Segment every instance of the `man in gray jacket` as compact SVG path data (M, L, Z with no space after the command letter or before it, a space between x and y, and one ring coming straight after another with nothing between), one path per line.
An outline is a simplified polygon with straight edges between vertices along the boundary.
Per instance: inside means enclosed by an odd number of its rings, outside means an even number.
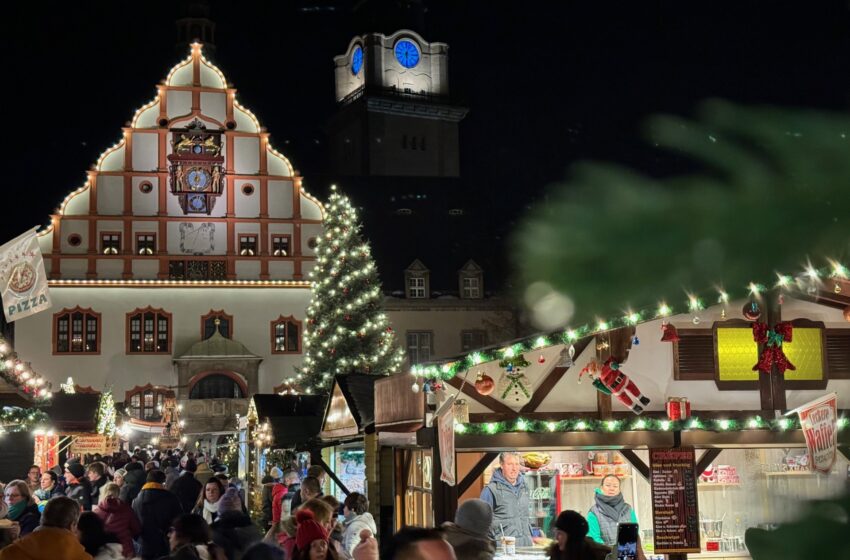
M512 536L516 538L516 546L533 546L531 528L529 521L530 507L529 492L524 480L520 475L520 458L517 452L502 452L499 456L500 467L495 470L488 485L483 489L480 498L492 506L493 516L490 534L498 543L501 536Z

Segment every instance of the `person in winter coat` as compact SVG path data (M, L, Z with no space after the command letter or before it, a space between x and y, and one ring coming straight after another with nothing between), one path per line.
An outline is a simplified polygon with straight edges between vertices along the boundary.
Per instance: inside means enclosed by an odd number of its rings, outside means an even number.
M183 512L176 496L164 488L165 475L162 471L154 469L147 474L147 481L133 503L133 509L142 524L140 556L145 560L155 559L168 553L168 547L167 534L173 520Z
M94 509L94 513L102 520L106 531L115 535L122 546L122 552L125 557L130 558L134 555L134 548L133 539L141 534L141 524L136 514L129 505L119 500L120 488L114 483L107 483L103 488L102 493L104 497Z
M500 467L495 470L488 485L483 489L480 498L489 504L493 510L493 517L490 534L495 540L504 535L516 537L516 546L532 546L531 527L529 520L530 506L529 492L524 480L520 473L520 458L517 452L503 452L499 454Z
M185 464L183 472L172 484L169 488L178 498L182 508L185 513L191 513L202 490L203 484L196 479L194 475L197 468L194 459L188 459Z
M42 515L41 526L38 530L24 537L12 544L0 550L0 560L92 560L92 556L88 554L78 540L74 533L80 513L79 505L76 501L64 496L57 496L48 502Z
M65 491L66 496L78 502L84 511L90 511L92 508L91 495L91 486L89 481L85 476L85 467L78 462L69 462L65 468L65 477L67 484Z
M125 482L125 478L127 473L126 469L123 468L119 468L114 471L113 476L113 482L120 488L124 486Z
M91 504L93 506L99 503L101 499L100 490L109 480L106 473L106 466L100 462L94 462L87 466L86 471L86 475L91 485Z
M224 483L218 478L214 476L208 479L203 489L198 496L193 513L201 515L208 524L213 523L218 516L218 508L217 503L226 490Z
M360 543L360 534L363 529L369 529L374 535L377 531L376 524L372 515L368 511L368 499L362 494L355 492L351 492L346 498L343 503L343 510L344 520L343 525L342 546L343 550L347 555L351 556L355 547Z
M180 475L180 471L177 467L177 460L173 458L169 457L164 462L165 467L164 471L166 475L166 481L165 485L167 489L171 490L172 485Z
M228 488L224 494L217 503L218 509L218 516L215 522L211 525L212 535L212 541L223 550L228 560L241 560L243 553L250 545L261 540L263 536L257 526L253 524L249 516L242 511L242 505L240 496L235 488Z
M479 499L469 499L460 504L456 512L454 523L447 522L442 525L445 538L453 547L456 557L471 560L493 560L496 550L495 543L490 536L490 528L492 524L493 511L488 503Z
M26 482L29 488L31 493L33 493L40 487L41 469L39 465L32 465L28 470Z
M80 516L77 526L77 534L80 541L86 551L96 560L123 560L125 556L122 551L122 545L118 541L118 537L105 531L103 522L98 515L93 512L83 512Z
M13 480L8 483L4 490L4 499L5 503L8 507L6 518L18 525L19 529L19 536L25 536L29 534L39 526L40 516L37 505L33 502L27 482L20 480Z
M295 539L296 545L292 556L286 556L297 560L338 560L338 556L329 542L329 534L324 524L317 522L312 511L306 508L301 508L296 514L297 531Z
M605 560L611 552L611 548L600 544L588 537L588 523L580 513L571 510L567 510L560 513L555 522L555 532L556 540L549 549L549 560ZM642 552L639 552L639 558L643 560Z
M64 494L59 485L58 476L54 471L48 470L41 475L40 486L41 487L34 492L34 497L37 502L45 502L55 496Z
M601 481L600 488L596 489L594 505L590 508L587 518L587 522L589 526L588 536L598 543L612 547L617 541L617 532L618 524L622 522L637 523L637 518L631 506L625 502L620 489L620 479L615 475L607 475Z
M280 519L291 516L293 508L291 506L292 501L296 495L300 495L300 479L298 473L293 470L289 470L284 474L283 483L287 490L283 495L282 499Z
M261 479L262 489L262 515L261 522L266 531L270 527L273 522L273 502L272 497L274 487L280 484L270 475L266 475ZM279 470L276 466L271 471Z
M310 499L303 503L300 509L309 510L312 514L312 518L324 528L325 532L329 535L330 530L335 520L333 517L335 513L327 503L318 499ZM277 533L278 543L285 553L287 559L297 558L295 553L297 538L297 516L291 516L281 521L279 525L285 528L295 525L294 531L285 530Z
M308 468L307 475L301 483L302 489L306 482L312 487L308 495L305 495L301 492L293 496L290 506L291 512L295 512L302 502L314 497L320 497L323 495L322 491L325 473L321 466L317 465L312 465ZM308 479L315 479L315 484L308 483Z
M119 497L124 503L131 505L139 493L146 480L146 475L141 464L137 462L130 462L125 467L126 474L125 474Z
M171 554L159 560L227 560L222 550L216 545L210 542L211 535L209 526L199 514L181 514L173 523L168 537Z

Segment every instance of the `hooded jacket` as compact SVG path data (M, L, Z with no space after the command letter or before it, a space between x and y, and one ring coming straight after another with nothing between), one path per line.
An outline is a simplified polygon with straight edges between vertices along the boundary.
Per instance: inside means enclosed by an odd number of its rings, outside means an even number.
M180 503L182 508L185 513L191 513L203 487L203 484L197 480L192 472L188 471L184 471L172 484L169 488L177 497Z
M87 478L80 478L78 484L69 484L65 490L65 495L79 503L83 511L91 511L92 507L91 494L91 485Z
M153 483L146 483L133 503L133 509L142 524L140 556L145 560L152 559L168 554L169 548L167 536L168 530L174 519L183 513L177 497L159 484Z
M453 548L458 559L471 560L493 560L496 550L495 542L491 539L475 533L450 522L446 522L441 527L445 538Z
M211 527L214 543L222 548L228 560L240 560L245 550L252 544L261 540L263 536L258 527L253 524L249 516L239 511L228 511L221 513Z
M480 498L491 505L493 509L493 518L490 535L494 539L503 535L516 537L516 546L532 546L531 527L529 522L530 506L529 492L521 473L514 484L510 484L504 476L501 468L497 468L493 473L490 481L481 494Z
M145 482L146 475L143 469L128 469L124 479L124 483L120 491L119 498L128 505L132 504Z
M132 557L134 553L133 539L139 535L142 529L141 524L136 514L129 505L113 497L109 497L93 510L103 522L105 531L114 534L121 542L123 554L127 557Z
M357 515L345 520L343 524L344 528L342 539L342 546L345 552L351 557L355 547L360 543L360 532L364 529L369 529L373 535L377 534L376 524L372 515L368 512L364 512L363 514Z
M71 531L53 527L39 527L38 529L0 551L0 560L92 560L92 556L88 554Z

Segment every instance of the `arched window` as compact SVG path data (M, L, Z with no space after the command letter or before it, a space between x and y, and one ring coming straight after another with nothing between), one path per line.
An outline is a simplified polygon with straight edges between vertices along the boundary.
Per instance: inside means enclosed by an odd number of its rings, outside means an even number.
M272 353L300 353L301 349L301 323L290 316L285 317L279 316L276 320L271 322L271 337Z
M169 353L171 348L171 314L159 309L148 308L142 309L137 309L127 314L127 353L143 353L147 354L162 353Z
M140 420L153 421L159 421L162 416L162 407L166 398L170 397L174 398L174 393L169 389L148 384L144 386L137 386L125 393L125 404L131 416Z
M213 335L217 328L225 338L232 338L233 334L233 317L222 310L211 310L207 314L201 317L201 339L205 340ZM214 322L219 319L219 326Z
M245 396L243 389L237 381L228 375L223 373L213 373L205 376L192 386L189 397L191 399L239 398L244 398Z
M58 313L54 314L54 330L53 334L54 354L75 353L86 354L100 354L100 314L93 311L89 308L85 309L76 307L72 309L64 309Z

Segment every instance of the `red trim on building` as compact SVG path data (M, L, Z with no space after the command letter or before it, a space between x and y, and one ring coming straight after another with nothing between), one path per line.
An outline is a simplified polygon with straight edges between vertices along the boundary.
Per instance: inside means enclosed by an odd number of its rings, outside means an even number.
M53 327L52 340L52 355L101 355L101 335L102 325L101 314L93 311L91 308L82 308L77 306L73 308L66 308L54 314L52 320ZM83 313L83 344L85 344L87 315L97 318L97 326L95 335L96 351L84 351L76 352L70 351L71 346L72 324L70 315L77 312ZM69 351L59 352L57 348L58 344L58 322L64 315L68 315L69 324L68 337Z

